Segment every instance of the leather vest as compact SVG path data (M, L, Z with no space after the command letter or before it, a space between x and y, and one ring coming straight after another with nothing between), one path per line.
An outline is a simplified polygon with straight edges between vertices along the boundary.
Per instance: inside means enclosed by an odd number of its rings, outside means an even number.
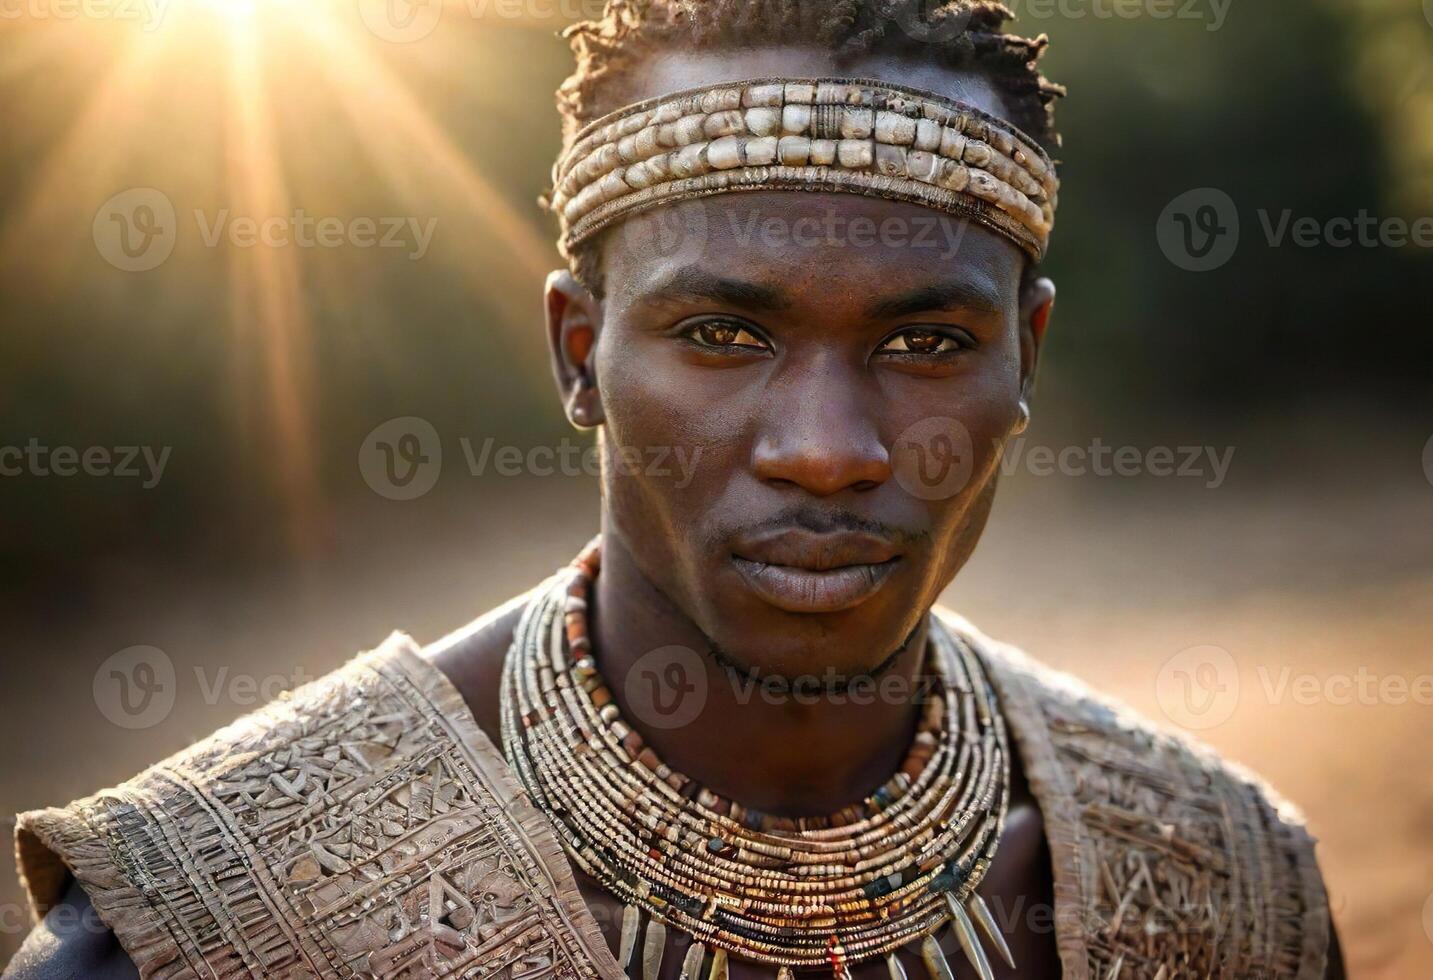
M119 785L68 805L19 815L16 844L20 870L37 920L57 901L72 873L146 979L371 977L395 980L484 977L622 979L554 836L450 682L407 637L397 633L381 646ZM1296 814L1253 778L1184 739L1158 731L1120 707L942 612L947 627L976 647L987 664L1044 820L1054 873L1056 939L1066 980L1172 980L1176 977L1321 980L1329 935L1327 901L1310 839Z

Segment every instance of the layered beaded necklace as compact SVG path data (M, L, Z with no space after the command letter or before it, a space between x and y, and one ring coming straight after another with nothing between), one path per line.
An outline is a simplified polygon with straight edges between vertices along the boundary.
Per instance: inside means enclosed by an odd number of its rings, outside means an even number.
M726 800L661 762L621 714L593 659L586 612L600 561L596 542L538 592L521 620L505 665L501 698L504 746L509 762L539 808L548 816L572 862L625 905L618 961L625 971L633 964L644 915L647 921L640 961L643 980L657 980L669 927L691 936L680 973L683 980L727 980L729 956L776 967L778 980L793 980L793 969L819 969L843 980L853 965L884 956L893 980L907 978L894 951L912 944L936 980L954 978L936 937L947 922L981 978L993 976L980 933L1013 968L1010 952L983 900L975 893L998 844L1008 802L1008 748L1004 726L982 666L967 645L958 642L932 616L928 659L938 681L925 701L916 737L899 772L863 802L825 817L781 818Z

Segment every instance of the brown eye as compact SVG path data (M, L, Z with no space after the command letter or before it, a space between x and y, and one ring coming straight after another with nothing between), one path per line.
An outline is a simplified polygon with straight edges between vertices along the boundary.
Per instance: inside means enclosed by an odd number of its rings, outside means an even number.
M734 345L740 333L735 327L724 324L705 324L700 329L703 341L716 346Z
M763 341L739 322L731 320L712 320L698 324L688 332L688 336L703 346L714 348L748 348L764 350L767 346Z
M903 331L888 339L881 347L879 352L925 355L936 355L956 352L962 348L960 342L947 334L931 330L917 328Z
M913 331L904 335L907 347L912 350L923 352L932 352L939 349L944 338L937 334L927 331Z

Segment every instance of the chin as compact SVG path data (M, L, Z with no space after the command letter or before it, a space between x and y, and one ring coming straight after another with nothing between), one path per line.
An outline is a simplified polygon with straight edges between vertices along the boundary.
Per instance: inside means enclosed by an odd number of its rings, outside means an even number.
M796 678L849 679L869 676L886 668L910 637L920 617L912 615L910 606L903 603L898 616L875 616L862 613L860 609L829 615L794 614L768 607L763 611L744 609L719 614L718 623L741 623L739 630L719 627L707 633L712 643L714 655L720 662L747 676L791 680Z

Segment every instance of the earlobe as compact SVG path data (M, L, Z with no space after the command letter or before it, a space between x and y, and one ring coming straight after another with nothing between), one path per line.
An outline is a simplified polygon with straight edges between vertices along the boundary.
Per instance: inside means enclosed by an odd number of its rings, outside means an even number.
M578 428L591 428L603 423L603 412L594 367L594 354L601 323L600 303L567 270L559 270L550 274L546 283L545 304L549 344L555 378L569 421Z

